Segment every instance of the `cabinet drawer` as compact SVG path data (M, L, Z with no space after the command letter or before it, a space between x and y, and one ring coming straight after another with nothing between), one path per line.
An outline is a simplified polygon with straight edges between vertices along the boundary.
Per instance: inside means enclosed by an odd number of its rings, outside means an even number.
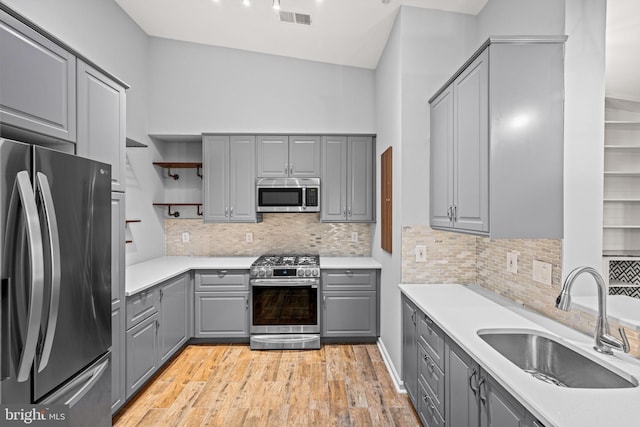
M138 293L127 298L126 303L126 328L129 329L148 317L158 311L158 293L156 288L152 288Z
M425 427L441 427L445 426L445 422L428 392L426 390L422 381L418 381L419 394L418 399L418 414Z
M195 275L195 287L196 291L244 291L248 290L249 278L249 273L245 270L236 270L219 269L215 270L208 270L198 271Z
M322 286L323 290L364 290L375 291L377 288L377 275L376 270L341 269L339 270L328 270L322 272Z
M440 414L444 414L444 409L445 391L444 387L445 381L444 375L442 371L433 360L421 345L418 345L419 359L418 363L419 367L419 379L424 382L426 391L430 395L432 402L436 407Z
M444 342L444 332L425 314L419 311L418 316L418 323L419 341L432 359L441 370L445 373L444 358L445 347Z

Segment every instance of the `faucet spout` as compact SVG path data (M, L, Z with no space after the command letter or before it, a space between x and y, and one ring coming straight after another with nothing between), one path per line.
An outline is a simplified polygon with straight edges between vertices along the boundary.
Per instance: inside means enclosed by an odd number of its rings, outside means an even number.
M564 282L560 293L556 300L556 307L565 311L569 311L571 304L571 298L570 294L573 284L578 276L584 273L589 273L594 279L596 283L598 291L598 316L596 322L596 327L594 337L595 342L594 349L599 352L606 354L612 354L612 348L626 352L629 352L629 344L624 329L620 328L619 329L622 340L611 335L607 317L606 307L607 287L603 278L594 268L585 266L574 269L567 277Z

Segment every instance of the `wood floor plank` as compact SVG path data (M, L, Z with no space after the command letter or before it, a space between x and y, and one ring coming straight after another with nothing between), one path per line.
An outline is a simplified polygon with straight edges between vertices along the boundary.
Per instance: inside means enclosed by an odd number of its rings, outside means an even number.
M175 358L131 401L113 419L115 427L196 426L361 426L419 426L419 421L406 396L398 394L376 346L372 344L329 344L316 351L250 351L247 345L198 345L188 345L181 354Z

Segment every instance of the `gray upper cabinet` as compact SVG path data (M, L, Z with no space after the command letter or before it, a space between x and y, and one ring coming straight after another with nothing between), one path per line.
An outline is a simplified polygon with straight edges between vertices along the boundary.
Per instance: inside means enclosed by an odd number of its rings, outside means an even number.
M375 175L374 160L374 145L371 137L359 136L328 136L322 139L321 207L321 220L327 222L371 222L375 220L375 198L374 179Z
M257 177L290 177L301 178L316 177L320 176L320 137L316 136L257 136Z
M430 171L430 223L433 228L454 230L498 238L561 238L563 230L563 164L564 36L558 37L490 38L431 100Z
M8 125L58 139L76 142L76 60L75 56L29 27L4 12L0 11L0 55L3 59L0 63L0 122L4 125Z
M112 182L112 191L125 191L125 157L126 135L126 99L125 88L108 77L82 61L78 60L77 72L78 84L78 131L76 151L78 155L106 163L111 164Z
M204 211L204 222L256 222L260 219L256 212L255 197L255 191L256 141L254 136L230 136L204 135L203 140L203 155L204 177L203 187Z

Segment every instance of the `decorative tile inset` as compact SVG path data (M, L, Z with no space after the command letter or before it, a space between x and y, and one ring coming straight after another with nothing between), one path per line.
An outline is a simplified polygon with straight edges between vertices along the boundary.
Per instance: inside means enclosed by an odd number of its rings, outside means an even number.
M609 278L610 282L614 281L640 285L640 261L628 260L609 260Z
M622 295L636 298L640 298L640 287L634 286L609 286L609 295Z

